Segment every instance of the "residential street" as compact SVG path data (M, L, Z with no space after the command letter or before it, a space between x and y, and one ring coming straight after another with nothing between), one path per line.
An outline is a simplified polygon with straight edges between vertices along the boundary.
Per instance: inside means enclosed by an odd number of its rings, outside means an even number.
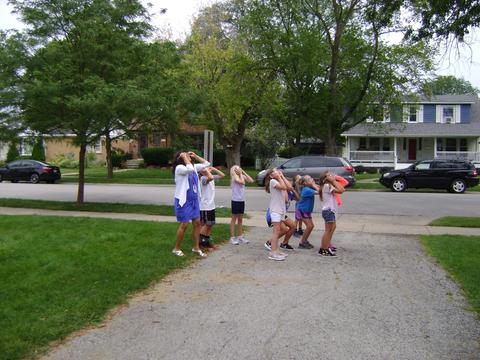
M345 202L340 211L344 214L389 215L421 216L436 217L452 215L465 216L480 216L480 192L468 192L464 194L451 194L442 191L428 192L408 191L404 193L347 190L343 197ZM85 201L90 202L132 203L155 204L172 204L174 187L167 185L113 185L96 184L85 186ZM76 201L77 184L43 184L17 183L1 182L0 187L0 197L65 201ZM247 188L246 195L246 211L264 211L268 205L269 195L260 187ZM230 207L231 190L227 187L216 187L216 200L217 206ZM316 210L318 211L320 202L316 200Z

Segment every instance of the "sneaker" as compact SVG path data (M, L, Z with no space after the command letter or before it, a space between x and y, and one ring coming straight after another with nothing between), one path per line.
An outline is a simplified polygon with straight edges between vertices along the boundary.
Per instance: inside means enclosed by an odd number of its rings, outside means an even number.
M314 246L306 240L307 241L301 242L300 242L298 247L302 249L312 249Z
M298 238L302 236L298 230L295 230L293 234L293 236Z
M208 241L200 242L200 246L202 249L211 250L216 249L216 246L211 243L211 242L207 240Z
M303 228L302 230L301 228L297 230L298 233L301 237L304 233Z
M284 261L286 257L282 255L279 253L274 253L270 252L268 258L268 259L276 261Z
M288 250L292 250L294 249L291 245L287 243L288 244L281 243L280 246L280 248Z
M279 254L285 258L289 257L288 256L288 254L284 252L280 251L278 251Z
M193 252L197 254L201 257L205 257L208 255L205 253L200 249L196 249L192 248L192 252Z
M334 252L338 251L337 250L337 248L336 247L332 245L332 246L329 247L330 250Z
M337 257L337 255L330 249L320 249L318 253L320 256L325 257Z
M239 245L240 243L237 237L231 237L230 239L230 243L234 245Z
M270 241L268 241L264 243L264 248L269 251L271 251L271 245Z
M239 244L248 244L249 242L249 240L242 235L243 236L237 237Z

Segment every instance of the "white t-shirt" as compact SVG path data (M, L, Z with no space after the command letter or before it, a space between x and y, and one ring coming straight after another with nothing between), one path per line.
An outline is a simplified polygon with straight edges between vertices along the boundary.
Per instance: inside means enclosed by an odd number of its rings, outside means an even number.
M207 182L208 178L206 176L202 176L200 179L201 188L200 209L206 211L215 209L215 181L220 178L218 175L213 175L214 180Z
M271 198L269 207L271 212L282 214L282 215L286 213L286 208L285 195L283 190L280 190L274 187L280 183L275 179L271 179L270 182L269 187Z
M337 212L337 205L335 197L335 188L329 184L327 183L323 185L322 190L323 203L322 210L327 210L329 209L334 212Z
M245 185L233 180L232 183L232 200L235 201L245 201Z

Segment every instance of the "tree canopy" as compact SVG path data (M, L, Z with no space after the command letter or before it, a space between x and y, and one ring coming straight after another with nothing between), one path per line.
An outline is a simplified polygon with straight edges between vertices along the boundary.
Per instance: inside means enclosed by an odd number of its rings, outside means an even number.
M473 86L470 82L466 80L461 78L457 78L453 76L437 76L430 81L426 82L423 86L422 91L425 95L446 95L450 94L455 95L478 95L480 92L480 90Z

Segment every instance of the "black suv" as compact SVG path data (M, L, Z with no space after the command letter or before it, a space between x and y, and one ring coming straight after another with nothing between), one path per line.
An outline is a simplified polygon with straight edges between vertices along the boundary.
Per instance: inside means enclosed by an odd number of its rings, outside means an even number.
M400 192L404 191L408 188L421 188L444 189L454 193L463 193L467 187L472 187L479 184L479 180L477 171L474 165L468 161L446 160L427 160L415 163L407 168L400 170L394 170L383 174L379 180L381 184L396 192Z

